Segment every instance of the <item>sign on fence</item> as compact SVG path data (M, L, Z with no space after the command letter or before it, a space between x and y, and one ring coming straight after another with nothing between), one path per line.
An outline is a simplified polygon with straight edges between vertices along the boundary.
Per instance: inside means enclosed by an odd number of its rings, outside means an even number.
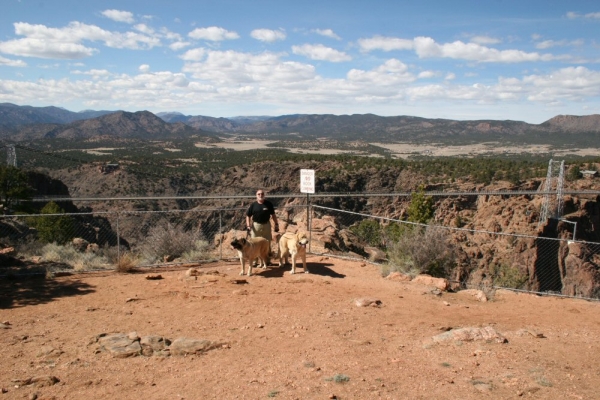
M314 170L305 169L301 169L300 174L300 189L301 193L315 193L315 175Z

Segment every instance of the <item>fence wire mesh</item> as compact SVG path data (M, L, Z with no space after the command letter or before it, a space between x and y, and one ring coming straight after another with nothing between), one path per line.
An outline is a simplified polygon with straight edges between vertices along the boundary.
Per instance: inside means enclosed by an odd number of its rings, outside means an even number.
M447 278L460 286L480 289L503 288L539 293L595 299L600 299L600 243L496 232L415 223L389 218L358 213L312 205L313 219L319 222L311 225L313 231L319 231L319 225L328 226L322 221L329 221L333 229L320 246L315 246L314 253L338 252L370 259L381 264L383 275L395 271L411 274L424 273Z
M277 214L283 231L307 231L310 239L308 249L310 253L369 260L380 265L383 274L395 271L411 274L422 273L446 277L461 287L492 288L506 288L538 293L594 299L600 299L600 243L477 230L412 223L407 221L308 204L302 198L293 205L277 207ZM198 263L235 258L238 254L228 246L233 237L244 237L246 207L217 207L188 210L37 214L0 216L0 240L4 248L12 249L11 258L20 261L0 266L0 278L31 274L51 274L76 271L118 270L133 265L137 267ZM274 243L271 251L277 252Z

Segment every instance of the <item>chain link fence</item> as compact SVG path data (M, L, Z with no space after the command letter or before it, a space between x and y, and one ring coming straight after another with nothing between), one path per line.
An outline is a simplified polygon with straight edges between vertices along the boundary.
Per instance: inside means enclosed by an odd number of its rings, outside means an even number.
M309 253L368 260L381 266L382 275L396 271L412 275L422 273L446 277L458 288L506 288L538 293L594 299L600 299L600 244L590 242L412 223L407 221L364 214L311 204L307 206L301 198L299 204L276 207L282 230L309 232ZM238 254L228 246L233 237L245 237L245 207L217 207L188 210L154 211L136 211L8 215L0 215L0 242L6 254L0 256L0 279L32 274L55 275L60 273L137 268L170 265L193 265L219 260L234 260Z
M502 288L536 293L593 299L600 299L600 243L498 232L414 223L407 221L358 213L313 205L311 209L313 216L313 234L335 227L329 233L321 236L312 252L318 254L337 253L370 260L381 265L383 276L395 271L411 275L422 273L448 278L456 287L465 288L492 289Z

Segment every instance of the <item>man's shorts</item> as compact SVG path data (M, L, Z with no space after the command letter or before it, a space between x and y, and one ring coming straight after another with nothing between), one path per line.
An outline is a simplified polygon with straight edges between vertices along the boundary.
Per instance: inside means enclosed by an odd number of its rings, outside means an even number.
M253 222L253 228L251 232L251 237L262 237L270 241L272 240L271 227L270 221L264 224L262 224L255 222Z

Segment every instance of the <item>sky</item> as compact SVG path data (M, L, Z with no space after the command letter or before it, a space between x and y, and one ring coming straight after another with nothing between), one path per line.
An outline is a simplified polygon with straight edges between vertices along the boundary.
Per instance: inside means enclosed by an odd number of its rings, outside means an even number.
M3 10L0 14L0 103L62 107L72 111L109 110L168 112L217 117L252 116L274 116L292 114L368 114L464 120L515 120L538 124L560 114L577 115L600 114L600 3L596 0L436 0L432 1L280 0L93 0L2 0Z

